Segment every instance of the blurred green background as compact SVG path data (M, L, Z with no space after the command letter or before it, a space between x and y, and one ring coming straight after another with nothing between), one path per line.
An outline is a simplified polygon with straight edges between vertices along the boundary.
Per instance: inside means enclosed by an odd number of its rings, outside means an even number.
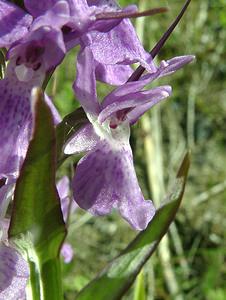
M173 95L166 101L155 107L142 118L137 125L133 127L131 141L138 178L146 199L153 199L157 207L161 204L174 176L185 151L189 148L193 156L185 195L175 223L171 227L167 237L163 239L156 253L148 263L134 286L123 299L143 300L148 299L165 299L188 300L193 299L222 300L226 299L226 249L225 245L226 231L226 136L225 132L226 108L226 0L193 0L185 16L156 60L167 59L177 55L190 54L196 55L196 61L170 77L160 80L158 84L170 84L173 88ZM79 209L71 218L68 239L75 249L73 261L67 265L63 263L65 299L74 299L74 294L99 272L109 260L119 253L136 234L120 217L117 213L104 217L95 218ZM150 50L178 13L184 2L183 0L133 1L142 9L163 6L169 7L169 12L163 15L141 18L134 23L146 50ZM71 87L71 83L75 76L75 54L77 50L73 50L58 69L47 88L63 117L80 105L75 100ZM109 92L109 86L98 84L100 99ZM59 173L59 177L66 171L71 172L71 159L63 165ZM120 1L121 5L132 4L129 0ZM142 288L139 294L137 287Z

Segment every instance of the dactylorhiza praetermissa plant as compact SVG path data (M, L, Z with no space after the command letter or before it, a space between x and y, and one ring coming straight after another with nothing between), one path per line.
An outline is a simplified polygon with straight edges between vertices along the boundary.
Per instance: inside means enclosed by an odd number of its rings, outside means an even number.
M105 97L101 105L98 101L96 91L95 71L92 62L92 53L89 48L86 48L78 60L77 78L74 85L75 93L85 111L90 122L74 135L65 147L64 152L68 154L83 152L88 152L78 163L73 181L74 198L79 206L95 215L104 215L110 213L113 208L117 208L122 216L130 223L132 227L138 230L144 230L156 212L151 201L145 201L138 183L133 164L132 150L129 143L130 133L130 126L136 122L139 118L144 113L154 105L171 94L171 86L162 86L147 90L142 90L145 86L156 79L170 74L193 60L194 56L186 56L176 57L167 61L162 61L156 72L142 76L139 81L129 82L119 87Z
M13 246L8 240L9 219L5 218L5 212L6 206L3 211L0 206L0 300L15 300L26 299L25 292L27 281L29 277L29 269L28 264L16 250ZM63 214L64 219L66 223L66 221L70 213L74 212L76 208L76 204L71 202L69 195L69 180L67 176L62 177L57 184L57 189L60 197L61 203L61 207ZM69 263L72 259L74 254L72 247L69 243L64 243L61 249L61 255L65 263ZM8 198L11 196L7 194L3 196Z
M62 60L68 50L77 45L81 45L80 56L87 47L92 51L92 62L95 67L95 76L99 79L112 84L123 84L131 73L130 64L139 61L150 72L155 70L150 55L144 51L129 20L104 20L96 18L100 13L111 12L116 12L121 9L112 1L95 1L95 5L92 5L92 1L76 0L61 1L57 0L28 0L24 1L25 7L30 14L9 2L0 0L0 47L8 48L7 57L9 61L4 79L0 81L0 119L1 139L0 146L2 158L0 162L0 178L6 178L6 185L10 176L16 178L26 153L31 134L32 120L30 108L30 99L32 87L42 85L47 73L51 72ZM50 100L46 96L46 101L51 108L56 122L59 122L60 118ZM135 6L129 6L123 10L131 13L135 11Z

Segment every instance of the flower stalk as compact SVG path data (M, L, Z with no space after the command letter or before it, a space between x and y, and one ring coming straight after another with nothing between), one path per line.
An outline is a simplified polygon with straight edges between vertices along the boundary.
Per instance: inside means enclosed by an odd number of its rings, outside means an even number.
M49 260L41 266L40 271L40 278L41 296L41 300L63 300L62 280L61 275L60 259L58 257L53 259Z

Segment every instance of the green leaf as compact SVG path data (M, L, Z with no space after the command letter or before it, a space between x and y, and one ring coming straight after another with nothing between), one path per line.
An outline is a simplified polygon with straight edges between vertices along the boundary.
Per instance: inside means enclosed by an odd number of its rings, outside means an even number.
M137 277L136 282L134 293L134 300L144 300L146 299L145 284L145 279L143 271L141 271Z
M60 200L56 188L55 182L56 160L56 144L55 131L51 111L43 99L43 95L41 91L36 89L34 93L32 106L34 115L34 126L32 139L16 185L14 197L14 201L11 222L9 232L9 236L21 248L32 247L42 263L58 256L60 247L65 237L66 231L60 206Z
M61 123L59 123L56 129L57 149L57 162L59 166L68 156L63 153L63 148L66 142L71 138L73 134L77 131L84 125L88 123L88 120L84 111L81 107L73 112L64 117L64 118Z
M138 234L137 236L119 256L114 259L106 268L77 295L76 300L92 300L95 294L95 299L102 300L108 299L109 300L114 300L119 299L123 296L133 283L136 277L139 273L141 269L154 252L161 239L167 231L171 222L173 221L180 204L184 191L189 165L189 157L187 153L184 159L179 170L174 187L167 197L164 205L158 209L153 219L149 224L146 230Z

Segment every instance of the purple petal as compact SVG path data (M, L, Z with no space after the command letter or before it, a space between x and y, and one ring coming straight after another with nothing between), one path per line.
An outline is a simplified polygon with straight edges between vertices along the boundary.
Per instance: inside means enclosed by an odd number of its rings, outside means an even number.
M139 230L144 230L147 226L148 224L154 216L156 211L152 201L148 200L144 200L142 193L138 194L129 193L122 201L118 202L118 206L119 211L122 216L134 229Z
M108 1L103 1L106 3L102 3L102 5L95 6L91 6L89 7L93 10L93 14L95 17L99 14L100 14L104 15L105 13L114 12L134 13L138 11L137 6L135 5L130 5L126 7L121 9L119 6L115 5L110 6ZM103 19L103 20L94 18L96 19L90 27L89 31L93 31L108 32L121 23L122 20L118 19Z
M31 134L32 124L30 110L30 105L29 103L30 99L31 85L19 82L15 76L10 78L6 78L0 81L0 99L1 97L0 116L1 139L0 141L1 155L2 159L0 161L0 173L7 174L18 174L19 169L21 165L22 161L26 154L27 149L29 140Z
M35 19L33 23L32 24L31 30L35 30L43 26L50 26L53 28L60 29L69 22L70 18L70 10L68 2L62 0L57 2L44 13Z
M57 184L57 188L59 195L61 203L61 208L63 215L64 220L66 223L69 213L73 213L77 208L77 204L73 201L72 200L70 196L70 184L69 179L66 175L59 180Z
M28 27L29 27L32 21L32 17L17 6L7 1L0 0L0 47L8 47L14 42L18 40L24 36L28 31Z
M138 92L142 89L148 84L152 82L154 80L159 77L160 72L158 69L157 72L150 74L145 75L140 78L140 80L132 82L127 82L114 90L105 97L102 104L102 108L106 108L109 105L117 101L115 100L118 99L119 99L130 94L132 94Z
M142 66L146 68L150 72L154 72L156 69L152 60L149 64L150 56L143 48L139 40L131 23L128 19L124 19L115 27L107 33L95 32L89 34L92 41L90 45L93 55L95 60L101 64L113 65L118 64L131 64L136 62L140 62Z
M64 220L65 221L67 220L67 216L68 216L70 200L69 195L70 192L69 187L69 179L67 176L63 176L59 182L58 180L57 187L57 191L58 191L61 202L61 209L63 214Z
M84 126L74 134L70 141L67 143L64 149L64 153L67 154L80 153L89 151L93 149L96 145L99 140L99 139L94 130L92 124L88 124Z
M110 213L113 207L118 207L122 215L136 230L144 230L153 216L154 210L152 203L149 201L145 201L141 192L134 169L131 149L129 145L122 145L116 141L111 144L105 140L103 140L97 145L96 149L87 154L78 164L73 182L74 197L79 206L95 215L104 215Z
M27 263L23 259L13 248L5 246L3 243L0 243L0 299L12 300L25 298L25 289L28 277L29 277L29 271Z
M191 55L184 55L186 56L181 56L175 57L171 59L166 61L162 61L160 66L161 72L159 76L160 77L166 76L171 74L180 69L185 65L192 62L195 58L195 56Z
M61 198L64 198L68 196L69 194L69 178L66 176L63 177L58 181L57 186L57 190L59 194L60 199Z
M87 0L88 5L90 6L94 5L99 7L104 6L106 5L115 9L119 9L119 5L117 4L115 0Z
M113 114L117 112L121 111L125 109L133 109L133 108L142 106L145 104L150 103L149 108L156 104L167 97L171 94L171 87L169 86L160 86L149 90L133 93L126 95L125 96L120 98L116 98L115 102L112 103L103 109L99 115L98 119L100 123L102 123Z
M15 73L16 66L13 62L8 65L6 77L2 80L0 80L0 97L1 101L0 108L0 122L1 134L0 147L1 151L0 170L0 174L3 174L17 176L21 165L26 154L32 130L32 119L30 103L31 90L35 86L41 86L44 76L44 74L37 71L34 75L32 80L27 82L19 81Z
M97 62L97 66L95 72L97 80L107 83L111 85L121 85L125 83L131 75L133 71L131 67L127 65L110 65L98 64Z
M38 0L40 1L34 0L24 0L24 2L26 9L30 12L32 16L36 17L43 14L49 9L56 3L60 0Z
M61 253L60 251L62 257L63 257L65 263L67 264L71 262L73 258L74 254L74 251L72 247L69 243L64 243L61 249Z
M96 91L95 68L94 63L93 56L88 46L85 49L79 52L77 59L77 73L76 80L73 87L78 100L86 112L92 115L98 115L100 108L97 97Z
M126 116L129 121L130 125L131 125L135 124L144 113L153 107L153 105L157 104L159 101L155 102L150 102L136 107L132 110L129 112L128 112Z

